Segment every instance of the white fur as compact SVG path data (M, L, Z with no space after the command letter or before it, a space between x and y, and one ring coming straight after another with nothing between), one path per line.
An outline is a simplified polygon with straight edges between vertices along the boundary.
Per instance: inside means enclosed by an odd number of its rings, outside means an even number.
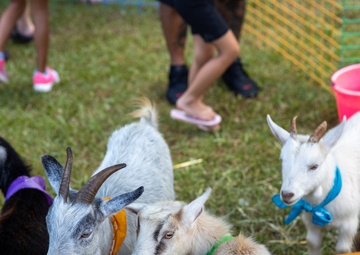
M360 112L348 120L344 119L338 126L328 131L318 142L314 143L307 142L309 136L299 135L295 139L291 137L289 133L272 121L269 115L267 117L268 124L272 132L282 144L281 154L280 157L282 161L282 186L279 194L292 192L293 196L287 204L292 205L302 198L314 205L320 204L325 198L333 186L336 166L338 166L340 170L342 178L342 189L339 195L325 207L332 215L333 221L326 226L326 228L335 228L339 230L339 234L336 247L336 253L347 253L351 251L353 237L355 236L358 225L358 219L360 211ZM311 213L303 212L302 218L307 229L307 238L309 255L321 255L322 232L323 228L316 225L312 224L312 217ZM311 170L310 167L318 165L315 170Z
M106 154L101 164L94 174L110 166L121 163L126 163L126 167L110 176L99 189L93 204L88 205L82 204L71 204L75 193L73 190L69 201L64 202L62 196L57 196L48 214L47 219L50 241L48 254L99 255L108 255L111 247L112 237L112 226L109 217L121 209L126 205L121 203L121 195L127 192L131 192L140 186L144 186L144 192L138 201L145 203L152 203L162 200L171 200L175 198L173 186L173 172L170 151L164 139L157 129L156 111L148 100L144 100L144 106L138 111L136 116L141 118L139 122L134 122L115 131L109 139ZM127 234L125 240L117 254L127 255L132 253L136 238L134 213L127 211ZM61 169L56 169L56 162L47 162L45 157L45 167L49 181L57 193L60 185ZM111 197L112 201L102 201L103 197ZM87 233L91 235L85 237Z
M196 255L205 255L218 240L225 236L230 235L230 225L222 219L209 214L204 209L204 204L209 196L211 191L209 188L204 194L188 204L177 201L164 201L149 205L143 205L136 203L127 206L138 212L138 239L134 250L133 255L185 255L189 254ZM234 254L261 255L268 255L270 254L266 247L257 243L250 238L240 235L232 240L221 245L215 252L216 255Z

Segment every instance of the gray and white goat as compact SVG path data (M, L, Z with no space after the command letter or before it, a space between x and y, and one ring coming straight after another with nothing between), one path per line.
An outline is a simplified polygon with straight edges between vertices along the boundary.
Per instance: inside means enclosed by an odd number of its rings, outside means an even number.
M51 156L43 156L42 161L50 183L57 194L53 205L50 209L46 219L50 238L48 255L62 254L84 255L117 254L131 254L136 241L135 216L132 212L126 211L126 237L118 253L111 251L113 244L113 228L119 228L117 224L113 225L111 217L141 195L138 201L145 203L153 203L161 200L174 199L172 160L168 146L162 136L157 129L157 114L156 110L149 100L142 99L142 107L132 116L141 117L140 121L125 126L113 132L108 142L106 154L102 162L92 177L82 188L78 193L69 189L70 174L72 158L71 154L68 150L68 159L65 169ZM115 165L125 161L127 168L112 174L112 173L125 166L125 164ZM109 202L102 199L106 197L110 197ZM64 172L64 175L58 174Z
M131 209L138 212L137 229L137 242L133 255L201 255L209 254L216 255L225 255L229 254L240 255L271 255L265 246L257 243L250 238L240 235L236 237L230 237L230 225L222 219L209 214L204 209L204 205L210 195L211 189L207 189L200 197L188 204L178 201L163 201L149 205L142 205L136 202L128 206Z
M326 133L327 124L325 121L319 125L312 135L298 135L296 129L296 117L291 120L290 133L274 123L268 114L267 122L274 136L281 142L282 146L280 157L282 161L282 186L279 195L273 197L273 201L281 208L292 206L289 216L284 223L288 223L302 212L302 218L307 230L307 240L309 255L321 255L322 233L323 228L336 228L339 233L336 248L336 253L347 253L351 251L353 239L357 231L359 221L360 205L360 112L348 120L344 119L340 124Z

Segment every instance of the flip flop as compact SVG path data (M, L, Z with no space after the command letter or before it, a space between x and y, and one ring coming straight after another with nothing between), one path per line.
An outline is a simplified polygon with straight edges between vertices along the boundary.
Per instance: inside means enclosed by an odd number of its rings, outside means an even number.
M219 130L220 128L219 124L218 126L217 124L216 128L202 125L198 125L198 128L204 131L209 132L215 132Z
M210 130L207 127L215 126L216 125L220 123L221 123L221 117L220 115L216 115L214 119L209 121L205 120L200 120L202 119L195 118L187 114L183 111L176 109L172 109L170 113L171 118L177 120L196 125L200 128L206 131Z

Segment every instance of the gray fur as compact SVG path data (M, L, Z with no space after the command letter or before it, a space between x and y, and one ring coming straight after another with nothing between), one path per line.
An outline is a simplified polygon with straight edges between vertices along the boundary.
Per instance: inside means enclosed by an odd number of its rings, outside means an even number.
M173 186L173 172L170 151L164 139L157 129L156 110L146 99L138 113L137 117L141 117L140 121L125 126L113 132L109 139L105 156L102 162L94 174L109 166L121 163L126 163L127 167L111 175L103 184L98 191L94 203L90 205L65 203L60 197L56 197L47 217L47 221L50 238L49 254L53 255L57 254L92 255L109 254L112 238L112 228L109 217L115 211L120 211L127 203L120 202L122 194L132 192L143 185L145 191L137 201L145 203L151 203L163 200L173 200L175 196ZM126 255L132 252L136 239L135 215L127 210L127 236L118 254ZM59 176L54 169L55 174L48 173L50 169L45 169L51 183ZM99 202L99 198L112 197L112 200ZM55 181L59 183L51 184L53 188L59 187L61 179ZM88 237L84 238L85 233L91 233Z

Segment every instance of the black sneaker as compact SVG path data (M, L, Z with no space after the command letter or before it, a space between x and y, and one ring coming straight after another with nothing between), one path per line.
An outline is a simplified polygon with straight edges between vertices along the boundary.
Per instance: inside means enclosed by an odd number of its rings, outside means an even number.
M3 52L4 56L6 62L9 60L10 56L9 52L7 51L5 51Z
M223 80L229 88L232 91L237 95L241 94L243 97L247 98L256 97L260 89L259 88L256 82L251 79L250 78L247 73L244 69L241 62L240 58L237 58L229 67L225 72L222 77Z
M24 44L30 43L33 39L34 38L33 36L29 36L21 34L16 27L15 27L13 31L12 30L11 38L12 38L14 42Z
M170 104L175 105L178 98L186 91L188 84L188 70L185 64L180 66L171 66L169 72L169 83L168 88L166 94L166 96Z

